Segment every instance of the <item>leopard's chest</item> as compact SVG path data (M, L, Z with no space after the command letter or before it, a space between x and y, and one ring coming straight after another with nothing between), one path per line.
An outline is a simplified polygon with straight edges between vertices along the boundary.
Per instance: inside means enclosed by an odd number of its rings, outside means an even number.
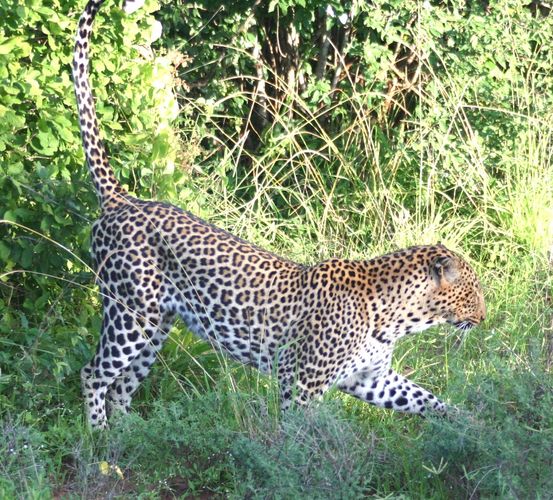
M348 360L344 363L336 377L335 383L339 383L353 376L363 374L372 378L380 376L390 369L393 350L393 345L384 344L369 336L365 341L360 349L350 355Z

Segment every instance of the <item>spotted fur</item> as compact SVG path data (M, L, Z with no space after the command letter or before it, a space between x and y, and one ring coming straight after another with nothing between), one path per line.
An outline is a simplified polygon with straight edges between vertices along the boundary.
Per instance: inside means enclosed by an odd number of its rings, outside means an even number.
M447 407L433 395L390 368L393 349L399 338L447 321L465 330L482 321L485 315L483 295L477 276L465 261L442 245L413 247L367 261L331 260L312 266L304 266L275 255L238 238L170 204L139 200L128 195L115 178L100 136L88 75L88 52L92 23L103 0L90 0L81 16L77 33L73 71L84 149L102 211L92 230L92 250L103 302L103 321L100 341L93 359L82 369L82 381L89 421L93 427L106 427L108 411L129 411L132 395L149 371L176 316L180 316L190 330L236 360L255 366L263 373L277 373L283 410L294 401L301 405L322 395L331 385L379 407L421 414L429 410L444 412ZM127 10L133 10L132 2L127 2Z

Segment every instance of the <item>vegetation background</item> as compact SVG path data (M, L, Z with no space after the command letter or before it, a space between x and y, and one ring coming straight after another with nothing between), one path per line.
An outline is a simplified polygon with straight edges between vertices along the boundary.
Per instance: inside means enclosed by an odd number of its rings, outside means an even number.
M182 327L175 328L159 362L136 397L132 416L118 421L103 435L88 432L81 409L79 369L92 355L99 332L99 307L88 253L90 225L98 210L81 147L70 73L74 30L84 2L54 0L0 1L0 445L0 497L5 498L115 497L348 498L551 498L553 490L553 325L551 311L553 208L553 17L548 3L536 0L458 1L377 0L367 1L310 0L155 2L128 18L109 0L97 20L93 46L93 82L102 129L119 179L134 194L173 202L246 239L298 261L311 263L333 256L363 259L407 245L441 242L466 256L484 281L489 320L466 334L447 328L429 331L400 344L394 360L395 367L465 411L449 421L425 420L377 409L335 392L312 410L279 416L274 382L215 354Z

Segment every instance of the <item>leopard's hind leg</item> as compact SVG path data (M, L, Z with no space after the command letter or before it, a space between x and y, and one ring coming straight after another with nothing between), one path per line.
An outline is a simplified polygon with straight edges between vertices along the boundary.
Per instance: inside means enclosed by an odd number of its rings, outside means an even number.
M147 377L156 358L158 352L162 347L168 335L174 321L174 314L164 314L161 319L161 323L153 335L148 341L146 345L108 388L107 397L107 411L108 417L112 415L116 412L129 413L133 394L134 394L143 380ZM128 353L132 352L132 347L127 346L122 348L122 353Z
M159 315L150 314L146 324L140 312L128 309L124 304L113 299L106 299L104 307L104 316L100 340L95 356L81 371L81 378L89 422L92 427L104 428L107 424L106 401L108 391L113 384L122 377L125 389L131 385L131 379L125 384L124 374L131 370L135 360L144 357L150 361L152 350L149 346L149 339L154 338L157 332L160 321ZM132 381L133 386L121 403L126 407L130 402L130 396L142 378L137 372Z
M103 298L103 319L100 339L94 358L80 371L89 424L95 428L102 428L107 426L106 403L109 389L113 386L110 398L119 407L127 408L132 394L146 374L155 358L155 353L161 346L166 336L170 319L160 311L161 274L153 260L143 260L135 261L123 252L116 252L105 262L100 273L101 290ZM118 394L118 387L126 393L120 398L112 396Z

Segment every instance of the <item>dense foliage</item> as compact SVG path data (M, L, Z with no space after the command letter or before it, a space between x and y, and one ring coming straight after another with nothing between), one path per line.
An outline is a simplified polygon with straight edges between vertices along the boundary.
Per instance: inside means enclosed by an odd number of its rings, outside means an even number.
M38 274L43 272L63 280L87 268L78 260L88 253L87 237L97 205L84 164L70 73L75 21L78 11L72 3L54 1L1 5L2 29L0 36L0 149L1 153L0 202L2 219L13 224L3 224L0 251L1 267L7 271L33 271L33 275L19 274L4 278L3 296L8 307L40 317L61 289L56 279ZM145 12L129 22L117 8L98 21L104 23L109 19L111 30L99 30L92 56L97 59L93 82L98 100L98 113L106 136L118 138L113 143L113 160L121 179L131 190L141 192L154 186L167 186L171 183L162 177L171 173L174 163L173 131L170 124L178 111L171 87L172 77L168 63L148 52L153 18ZM119 83L132 80L137 92L126 93ZM139 172L132 169L132 165L149 165ZM110 50L114 46L121 46L121 51Z
M248 2L234 2L224 9L210 1L180 6L165 4L160 17L172 23L163 42L183 52L191 62L182 71L184 116L194 117L195 126L218 127L218 135L203 134L209 166L216 150L231 190L249 200L258 198L260 176L270 176L271 200L284 218L314 210L319 217L329 202L351 222L358 206L364 216L372 208L380 213L389 207L371 207L365 198L378 196L380 188L400 191L402 207L410 211L428 210L429 197L439 193L440 210L456 206L468 211L483 209L482 198L503 188L497 183L509 179L518 159L504 154L537 140L547 146L552 142L549 134L553 57L551 50L553 35L551 18L538 15L523 2L496 2L493 7L480 3L455 3L451 6L429 2L407 1L359 3L293 2L286 0L247 7ZM275 62L271 54L287 57L295 64ZM422 187L427 186L428 195L419 206ZM367 235L365 240L372 243L377 235ZM204 113L198 113L199 103L205 103ZM296 42L291 49L282 39Z
M462 414L451 422L426 422L370 408L349 398L307 416L293 414L279 424L274 387L266 380L223 359L184 330L175 332L159 364L138 395L137 414L118 423L108 436L87 435L82 418L78 370L92 354L99 327L99 311L88 253L88 235L98 209L81 148L70 73L74 28L84 3L55 0L0 1L0 438L0 496L80 496L199 494L242 497L350 497L396 494L424 497L547 497L553 489L551 262L553 223L553 17L546 2L516 0L444 2L433 0L318 1L312 0L150 2L129 19L108 0L95 25L92 75L99 118L118 178L135 195L169 200L263 246L306 263L335 255L360 259L414 243L442 242L466 255L484 279L490 320L469 335L450 333L444 338L431 331L399 346L397 366L477 417ZM164 27L156 42L157 19Z

